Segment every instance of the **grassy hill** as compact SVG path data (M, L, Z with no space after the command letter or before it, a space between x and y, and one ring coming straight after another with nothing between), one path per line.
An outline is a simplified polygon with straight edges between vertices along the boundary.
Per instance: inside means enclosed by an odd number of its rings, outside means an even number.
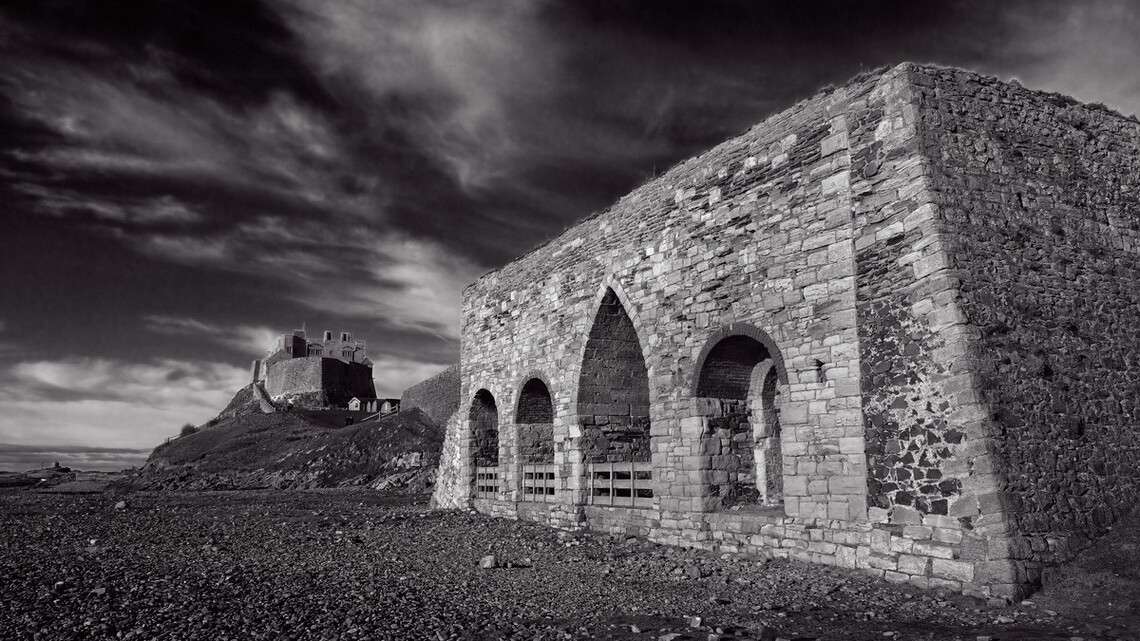
M197 432L170 441L156 448L138 474L122 484L129 489L227 489L282 488L307 489L325 487L364 486L400 492L430 492L445 432L417 408L345 427L331 427L317 418L294 412L260 413L255 396L247 388L240 391L218 417Z

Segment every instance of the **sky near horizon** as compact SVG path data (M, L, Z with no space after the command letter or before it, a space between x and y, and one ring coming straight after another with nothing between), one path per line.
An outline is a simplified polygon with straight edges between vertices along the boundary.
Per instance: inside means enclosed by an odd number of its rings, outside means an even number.
M222 409L275 336L305 325L311 332L346 330L367 341L380 396L390 396L457 361L461 288L608 204L657 173L858 72L906 61L958 66L1106 105L1127 115L1140 112L1140 4L1129 0L1047 1L643 1L127 0L41 0L0 5L0 208L6 239L0 254L0 470L24 469L55 460L84 469L115 469L142 463L150 449L187 422L202 423Z

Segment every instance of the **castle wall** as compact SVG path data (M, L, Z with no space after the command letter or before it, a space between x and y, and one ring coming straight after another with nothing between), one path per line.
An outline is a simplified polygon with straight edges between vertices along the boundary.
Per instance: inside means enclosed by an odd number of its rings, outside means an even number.
M274 363L268 371L265 388L270 397L276 398L288 394L299 394L324 392L323 359L316 357L285 359Z
M336 406L346 405L352 397L371 398L376 397L371 367L358 363L345 363L337 358L314 357L281 360L273 364L269 370L265 385L267 393L275 399L294 398L294 403L305 407Z
M444 426L459 407L459 365L456 364L431 377L404 390L400 399L400 407L402 411L419 408L438 425Z
M1140 497L1140 437L1137 426L1140 391L1140 336L1135 329L1140 303L1140 123L1061 96L1040 93L955 70L933 70L916 80L939 218L950 264L961 284L959 304L971 329L979 398L987 405L996 471L1003 480L999 499L1013 516L1009 555L1019 561L1017 580L1038 580L1042 565L1064 560L1135 506Z

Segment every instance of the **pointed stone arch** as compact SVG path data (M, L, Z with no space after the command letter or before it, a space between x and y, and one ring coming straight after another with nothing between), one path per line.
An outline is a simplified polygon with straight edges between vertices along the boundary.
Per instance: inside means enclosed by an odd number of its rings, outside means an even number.
M584 350L579 379L577 399L578 413L583 435L582 451L586 463L629 462L646 462L650 460L650 411L649 374L642 345L633 321L615 289L607 287L597 307Z
M566 390L570 401L572 414L581 414L577 409L578 391L576 386L580 383L582 370L590 331L596 318L597 310L608 293L615 295L632 323L642 354L646 356L645 361L650 381L654 380L654 371L653 360L647 357L651 352L648 339L643 330L644 326L637 309L618 276L610 273L600 282L595 295L590 301L590 307L584 310L582 328L585 334L577 347L577 358L567 364L568 370L565 380L572 382L573 388Z

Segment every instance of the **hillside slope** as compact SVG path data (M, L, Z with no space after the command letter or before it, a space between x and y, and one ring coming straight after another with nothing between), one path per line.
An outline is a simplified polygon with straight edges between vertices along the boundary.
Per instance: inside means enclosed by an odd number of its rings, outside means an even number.
M138 474L120 484L123 489L150 490L197 490L275 488L303 489L352 486L364 486L391 491L420 493L432 490L444 432L421 411L414 409L346 427L331 428L299 413L260 413L253 395L243 389L211 425L193 434L177 438L156 448Z

